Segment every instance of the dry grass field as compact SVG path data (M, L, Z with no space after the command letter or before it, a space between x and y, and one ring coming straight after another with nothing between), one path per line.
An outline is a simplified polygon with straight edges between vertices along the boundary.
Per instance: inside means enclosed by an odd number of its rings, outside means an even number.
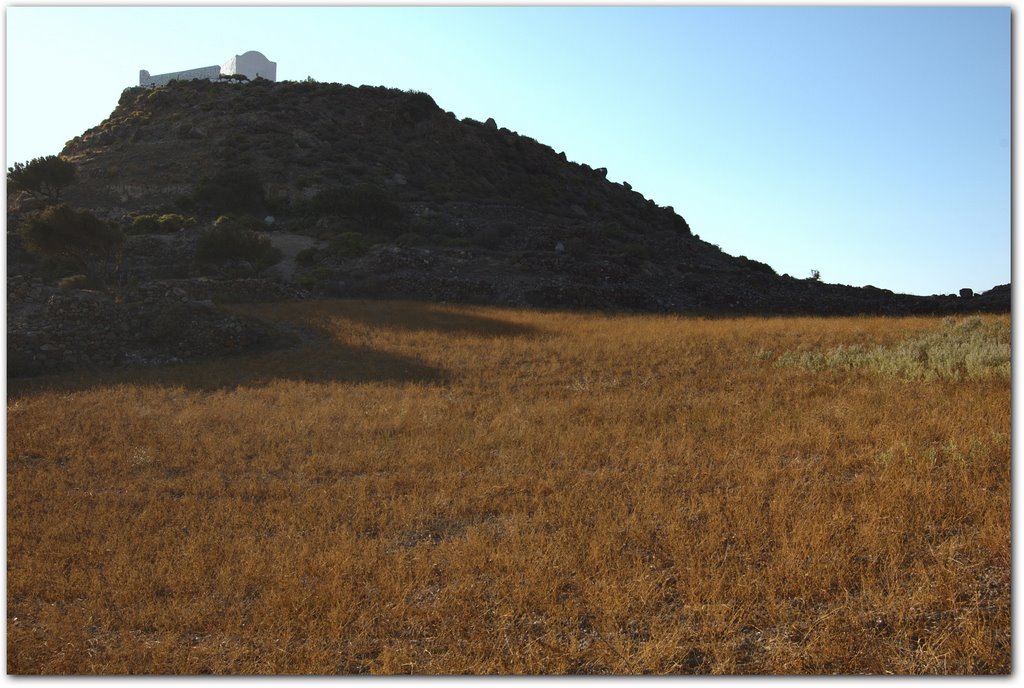
M703 318L553 313L393 302L331 301L238 307L241 312L295 323L314 335L302 349L147 370L9 381L7 414L7 671L16 674L652 673L775 674L965 674L1010 672L1010 446L1009 315L946 323L940 318ZM949 347L965 352L961 363L949 363Z

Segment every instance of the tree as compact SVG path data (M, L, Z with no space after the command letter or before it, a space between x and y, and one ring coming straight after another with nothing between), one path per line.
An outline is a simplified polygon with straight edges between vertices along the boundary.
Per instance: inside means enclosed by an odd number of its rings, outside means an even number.
M27 215L19 227L19 233L26 249L41 256L68 260L78 265L89 278L98 284L103 285L103 275L110 266L111 258L116 262L124 242L124 234L115 224L103 220L86 210L77 210L62 204L48 207L44 210Z
M75 178L76 168L74 163L54 155L34 159L27 163L16 163L7 171L8 190L21 191L27 191L35 195L45 196L52 204L58 204L60 200L60 193L63 188L71 184Z

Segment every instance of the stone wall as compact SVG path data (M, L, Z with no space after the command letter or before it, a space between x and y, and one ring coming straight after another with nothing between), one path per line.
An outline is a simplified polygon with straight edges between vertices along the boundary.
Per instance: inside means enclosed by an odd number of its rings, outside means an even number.
M8 315L7 354L8 376L14 377L89 368L162 365L186 360L268 349L295 344L300 340L296 333L258 321L223 312L209 299L222 287L212 280L197 287L154 284L141 287L127 298L120 300L107 293L49 287L36 277L8 276ZM259 284L262 280L242 280L249 285L238 285L232 295L238 300L256 300L243 297L269 293L272 288Z
M196 79L219 79L221 72L221 68L217 65L175 72L156 75L152 75L146 70L140 70L139 86L152 87L165 85L174 80L186 81Z

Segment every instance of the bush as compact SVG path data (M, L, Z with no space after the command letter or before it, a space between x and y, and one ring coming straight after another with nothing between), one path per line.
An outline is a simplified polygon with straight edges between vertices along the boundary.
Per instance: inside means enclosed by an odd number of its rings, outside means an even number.
M217 217L214 223L214 227L229 225L255 232L261 231L265 225L257 218L251 215L222 215Z
M197 221L193 217L170 213L161 215L149 214L135 217L127 232L133 235L164 233L175 233L181 230L195 225Z
M369 250L370 244L366 237L362 234L358 232L346 232L339 235L332 240L329 246L330 253L337 256L351 258L363 256Z
M984 322L981 318L973 317L960 321L950 318L944 319L942 329L917 335L888 346L867 347L862 345L839 346L827 350L795 351L784 352L775 362L776 367L795 366L818 372L828 369L850 370L865 369L885 375L913 380L948 380L955 381L992 378L1011 379L1011 330L1009 322Z
M57 287L62 290L83 289L87 289L95 286L87 275L77 274L61 278L57 283Z
M251 263L257 271L261 271L279 262L283 256L282 252L271 244L269 237L246 228L235 222L224 221L217 224L201 236L196 247L196 262L208 264L222 263L233 260L243 260Z
M25 248L31 252L41 256L71 262L76 265L97 284L103 284L102 273L108 272L111 267L110 261L118 258L124 242L124 235L118 227L97 217L87 210L76 210L64 205L56 205L39 212L28 215L19 226L19 233Z
M197 220L193 217L170 213L159 216L158 223L161 231L165 233L175 233L184 229L195 226Z
M148 214L135 217L128 229L128 233L134 235L160 233L160 228L157 215Z
M298 265L307 266L313 266L317 261L319 251L314 247L309 247L298 252L295 257L295 261Z

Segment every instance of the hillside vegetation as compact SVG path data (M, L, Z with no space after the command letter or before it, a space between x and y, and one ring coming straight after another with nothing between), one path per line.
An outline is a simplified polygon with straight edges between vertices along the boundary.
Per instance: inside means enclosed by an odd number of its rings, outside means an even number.
M827 362L836 349L893 352L955 332L994 332L997 350L1009 330L1009 315L943 324L940 318L738 319L580 314L399 302L313 301L231 307L240 315L285 322L309 334L301 348L131 372L86 373L10 381L7 413L8 673L472 673L830 673L915 674L1008 673L1010 669L1010 387L999 352L976 364L994 374L920 376Z

